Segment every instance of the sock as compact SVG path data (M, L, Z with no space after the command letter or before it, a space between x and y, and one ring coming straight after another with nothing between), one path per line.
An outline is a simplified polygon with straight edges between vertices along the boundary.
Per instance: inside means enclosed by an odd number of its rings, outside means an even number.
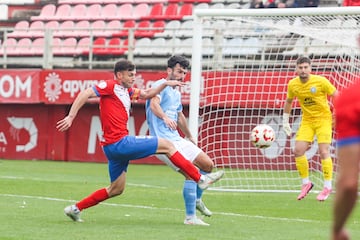
M183 157L180 152L176 151L169 159L170 159L172 163L178 167L185 173L192 178L195 182L199 182L201 175L196 167L189 161Z
M201 199L202 195L204 190L200 188L197 186L196 193L196 197L197 199ZM200 173L203 175L209 174L208 173L201 170L200 169Z
M333 165L331 157L328 157L327 159L321 160L323 176L325 181L324 182L324 186L331 189L332 187L332 183L331 185L332 179L333 169Z
M104 189L100 189L94 192L87 197L76 203L76 205L80 211L87 208L91 207L109 198L106 188L102 188Z
M307 176L307 178L302 178L302 185L307 184L311 181L310 180Z
M301 178L304 179L309 177L309 164L307 159L305 155L298 157L295 158L296 163L296 167L298 171Z
M330 180L325 180L324 183L324 187L329 188L327 189L332 189L332 181Z
M195 181L191 180L185 180L184 183L183 192L183 196L185 204L186 217L196 216L196 192L197 184Z

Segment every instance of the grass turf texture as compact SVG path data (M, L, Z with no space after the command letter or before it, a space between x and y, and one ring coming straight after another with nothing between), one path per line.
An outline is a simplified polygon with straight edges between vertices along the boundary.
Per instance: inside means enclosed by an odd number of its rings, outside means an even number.
M0 240L43 239L61 240L65 239L108 240L116 239L129 240L139 239L156 240L193 240L204 239L208 240L247 239L255 240L266 239L286 240L313 239L329 239L332 214L333 195L325 202L316 202L316 194L311 194L301 202L296 200L297 193L243 193L206 191L203 198L209 209L213 211L213 216L204 220L212 226L187 226L183 225L184 213L182 194L183 177L164 166L138 165L133 164L129 166L126 191L123 195L110 199L97 206L86 210L82 213L83 223L73 222L63 214L63 208L86 196L95 190L108 185L107 164L63 162L3 160L0 163ZM356 210L348 223L352 237L357 240L360 236L359 219L360 215Z

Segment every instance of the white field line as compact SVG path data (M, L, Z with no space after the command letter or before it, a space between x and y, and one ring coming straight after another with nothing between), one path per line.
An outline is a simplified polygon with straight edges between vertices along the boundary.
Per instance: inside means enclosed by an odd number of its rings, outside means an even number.
M251 215L227 212L213 212L217 215L220 215L237 217L250 218L270 220L283 221L290 222L288 221L297 222L302 222L313 223L320 222L320 221L304 219L294 218L290 218L272 217L257 215ZM184 210L171 208L164 208L149 206L137 205L127 204L123 204L109 203L103 202L102 205L116 207L136 208L143 209L158 210L165 211L169 211L174 212L172 211L184 212ZM10 194L0 194L0 197L10 197L22 199L26 198L29 199L33 199L50 201L63 202L76 202L76 200L71 200L56 198L38 196L22 195Z
M0 179L8 179L23 180L40 181L55 181L51 179L33 178L13 176L0 176ZM160 186L151 185L141 184L126 183L126 185L133 186L148 188L165 189L166 189L166 187Z

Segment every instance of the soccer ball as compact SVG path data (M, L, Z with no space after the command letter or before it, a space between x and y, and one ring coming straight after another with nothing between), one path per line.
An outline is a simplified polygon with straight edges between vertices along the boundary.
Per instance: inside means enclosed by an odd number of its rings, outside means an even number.
M266 148L270 147L275 140L275 133L273 129L273 128L266 124L260 124L253 128L251 134L251 141L255 147L260 148Z

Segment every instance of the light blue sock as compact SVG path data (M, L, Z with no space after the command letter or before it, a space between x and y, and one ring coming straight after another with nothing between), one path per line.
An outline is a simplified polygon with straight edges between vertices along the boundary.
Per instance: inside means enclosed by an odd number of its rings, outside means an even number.
M196 192L197 184L195 181L191 180L185 180L184 183L183 192L183 196L185 204L186 217L187 216L195 216L196 212Z
M196 196L197 199L201 199L202 195L204 190L203 190L197 186L196 193L197 193ZM208 172L203 172L205 171L200 170L200 172L203 176L204 175L208 174Z

